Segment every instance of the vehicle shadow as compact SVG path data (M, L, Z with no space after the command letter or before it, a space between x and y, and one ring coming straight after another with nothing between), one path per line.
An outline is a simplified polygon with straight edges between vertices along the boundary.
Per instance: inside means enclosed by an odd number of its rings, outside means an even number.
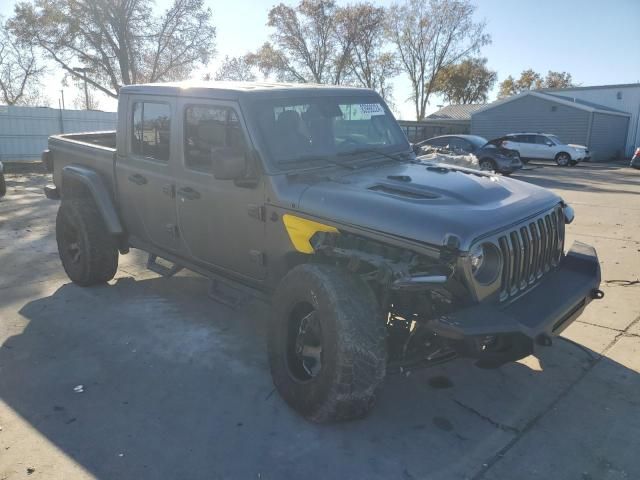
M170 279L156 278L146 279L120 278L106 286L84 289L68 283L50 295L27 303L19 313L30 321L23 332L7 339L0 349L0 399L68 456L97 478L278 478L465 478L474 476L490 458L529 429L532 421L551 409L560 397L593 366L597 353L562 341L538 356L493 370L478 370L471 361L459 360L409 375L389 375L374 412L367 419L323 427L306 422L288 408L273 389L266 357L265 332L268 306L254 301L235 310L206 298L207 282L197 276L178 276ZM638 387L637 373L609 360L613 374L627 377L630 390ZM589 421L603 436L610 426L607 416L591 411ZM589 471L589 465L578 465L579 472ZM82 393L73 391L82 384Z

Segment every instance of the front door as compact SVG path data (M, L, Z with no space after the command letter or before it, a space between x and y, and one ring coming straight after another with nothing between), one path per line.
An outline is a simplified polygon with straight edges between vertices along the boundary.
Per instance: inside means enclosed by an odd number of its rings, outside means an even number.
M264 183L259 179L254 182L243 182L216 179L213 174L212 152L218 150L241 149L248 152L248 138L237 107L233 102L193 101L184 98L179 105L180 118L183 124L181 147L182 160L176 186L177 218L185 255L198 263L224 270L230 273L251 279L262 279L265 275L263 247L265 228L263 215L264 195Z
M176 160L175 149L171 142L173 124L172 120L175 101L171 98L154 98L153 102L131 96L127 108L128 121L126 131L127 139L123 144L126 155L119 155L117 180L119 193L123 209L122 213L127 229L135 244L137 240L174 252L178 250L179 243L176 218L175 199L173 193L173 170Z

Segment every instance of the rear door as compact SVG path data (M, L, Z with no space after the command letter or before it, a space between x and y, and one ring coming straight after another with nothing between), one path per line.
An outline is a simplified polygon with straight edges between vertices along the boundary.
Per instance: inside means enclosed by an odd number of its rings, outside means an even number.
M535 139L533 135L522 135L520 134L515 136L515 140L517 144L516 150L520 151L520 157L531 158L536 158Z
M177 229L173 172L176 162L176 147L172 141L175 135L175 99L171 97L154 96L152 101L148 96L138 96L132 95L129 99L126 113L128 121L121 123L125 128L126 139L123 151L118 151L118 162L117 181L122 213L128 231L133 238L172 252L178 251L179 242Z
M185 254L197 263L216 268L251 279L263 279L265 274L263 247L265 235L264 210L264 183L254 171L249 175L254 181L219 180L214 177L211 152L217 149L237 148L249 152L248 136L237 105L233 102L184 99L179 102L180 119L183 125L181 129L180 161L176 191L178 224Z

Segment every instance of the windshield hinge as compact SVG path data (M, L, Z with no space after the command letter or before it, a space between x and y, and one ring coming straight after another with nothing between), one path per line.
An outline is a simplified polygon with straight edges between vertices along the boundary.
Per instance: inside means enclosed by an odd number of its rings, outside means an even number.
M264 205L249 204L248 207L248 213L250 217L254 218L263 222L265 221L266 217L266 209Z

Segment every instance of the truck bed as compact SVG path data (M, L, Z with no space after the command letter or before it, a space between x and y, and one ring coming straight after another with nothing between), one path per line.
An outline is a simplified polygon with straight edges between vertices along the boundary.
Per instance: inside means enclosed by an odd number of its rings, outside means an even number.
M101 131L95 132L64 134L51 136L48 143L50 159L52 163L54 184L60 189L62 185L62 169L68 164L76 164L92 168L98 172L109 189L114 193L114 171L116 152L116 131Z

